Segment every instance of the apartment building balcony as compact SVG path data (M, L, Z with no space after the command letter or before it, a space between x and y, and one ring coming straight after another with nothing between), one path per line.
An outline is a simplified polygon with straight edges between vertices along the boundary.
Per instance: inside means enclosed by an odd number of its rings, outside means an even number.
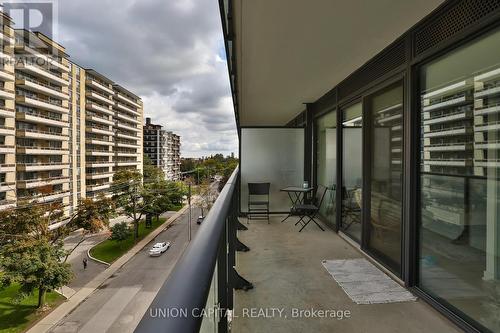
M13 190L15 189L15 182L0 182L0 192L3 192Z
M55 98L59 98L65 100L69 100L69 94L62 92L63 91L56 88L36 80L25 78L19 78L15 80L16 86L32 91L45 94Z
M451 151L465 151L466 149L471 147L471 145L470 144L460 143L443 143L441 144L437 144L425 145L424 147L424 151L434 152Z
M110 167L115 165L115 163L111 161L87 161L86 166L88 167L92 167L96 168L97 167Z
M64 191L59 191L48 194L40 195L36 195L32 197L26 197L26 199L31 199L32 201L41 202L49 202L61 199L70 196L70 192L66 190L62 190Z
M0 135L5 136L10 135L14 135L15 133L15 128L13 127L2 125L0 125Z
M96 114L87 113L86 115L86 119L98 123L113 126L114 124L114 122L107 117L101 116L96 113Z
M99 104L87 100L86 103L86 109L90 110L97 111L113 116L114 114L114 112L110 109Z
M106 86L102 83L92 78L86 78L86 82L85 80L86 85L92 87L92 88L100 90L107 94L113 95L114 93L114 91L110 88Z
M139 145L139 143L135 143L135 144L120 142L116 142L116 146L120 147L129 148L137 148Z
M11 100L15 98L15 94L14 91L4 89L0 89L0 99L6 99Z
M457 127L442 129L425 132L423 133L424 138L445 137L450 136L463 135L471 132L471 129L467 127L463 126L457 126Z
M132 114L140 116L140 113L138 111L131 108L124 104L117 102L114 107L120 110L128 112Z
M68 168L69 164L69 163L58 162L36 163L29 163L17 162L17 171L42 171L59 170Z
M114 134L114 132L107 127L106 126L102 127L98 127L94 126L90 127L91 126L86 126L86 132L99 134L113 136Z
M492 168L496 168L500 167L500 159L475 159L474 162L474 166Z
M116 152L116 155L122 157L134 157L139 155L139 153L127 152Z
M3 46L4 45L13 45L15 44L15 40L14 37L9 36L5 31L0 30L0 40Z
M6 154L15 153L16 151L16 150L15 146L9 145L0 144L0 154Z
M15 79L15 75L12 73L0 68L0 81L4 81L4 82L8 81L8 82L16 80Z
M136 101L128 97L127 96L120 93L116 93L115 96L116 98L132 105L137 108L141 108L141 105L137 103L136 102Z
M423 123L425 125L430 125L449 122L464 119L467 117L466 112L456 112L458 113L446 114L432 117L428 116L430 118L424 118ZM426 117L425 113L423 117Z
M0 167L1 171L6 173L11 172L17 171L16 170L16 166L15 164L11 164L3 163L5 164L0 163Z
M134 166L139 164L141 162L137 161L119 161L114 163L118 166Z
M36 58L43 60L43 62L47 64L51 67L59 70L65 72L70 72L70 67L62 63L61 60L51 55L42 53L23 43L24 44L19 44L15 46L16 53L21 53L30 54Z
M476 107L475 110L474 114L477 115L487 115L496 113L500 112L500 103L493 103L495 104L490 104L484 105L480 107Z
M136 118L131 117L126 114L124 114L119 112L117 113L116 113L115 117L120 119L135 123L140 124L141 124L141 120Z
M30 64L21 62L16 62L15 68L18 70L24 71L36 77L40 77L53 83L58 85L65 86L69 86L69 80L60 76L55 75L49 70L45 68Z
M106 184L100 184L90 185L86 185L87 191L97 191L102 190L109 189L111 185L108 183Z
M430 158L428 159L424 159L423 163L425 164L423 165L444 166L450 166L463 167L472 165L472 161L471 160L461 159L436 159Z
M69 155L69 149L52 147L32 146L18 146L17 145L16 150L18 154L33 155Z
M4 209L14 208L16 205L16 200L0 200L0 210L6 210Z
M18 129L16 132L16 136L26 138L39 139L44 140L67 141L69 138L69 134L63 132L61 133L56 133L47 131L43 131L34 129Z
M0 107L0 116L7 118L10 118L15 116L15 110L13 109L8 108L4 107Z
M69 107L63 107L61 103L41 99L36 97L32 97L23 95L16 95L16 103L38 108L54 112L68 114L69 112Z
M495 131L500 129L500 121L495 121L497 122L489 122L482 124L476 124L474 127L474 131L477 132L484 132Z
M124 129L130 131L139 132L142 130L136 127L138 126L136 126L122 122L117 122L116 127Z
M64 127L70 127L69 121L66 121L59 118L48 116L36 111L31 112L16 112L16 119L33 123L53 126Z
M86 151L86 155L91 156L110 156L114 155L114 152L107 150L102 150L90 149L92 150L87 149Z
M109 139L93 138L86 138L86 142L87 144L100 145L112 146L116 144L111 140L108 138Z
M69 182L69 177L56 177L52 178L41 178L26 180L18 180L17 183L17 187L23 189L30 189L45 186L51 185L55 185L67 183Z
M490 140L492 141L482 142L479 143L477 142L474 143L474 149L500 149L500 140Z
M94 99L102 103L105 103L109 105L114 105L114 102L110 96L96 92L97 91L86 91L86 97Z
M108 178L113 176L114 172L92 172L90 173L86 173L86 179L101 179Z
M119 132L115 135L117 135L117 137L133 140L138 140L141 139L137 136L129 134L126 134L124 133Z

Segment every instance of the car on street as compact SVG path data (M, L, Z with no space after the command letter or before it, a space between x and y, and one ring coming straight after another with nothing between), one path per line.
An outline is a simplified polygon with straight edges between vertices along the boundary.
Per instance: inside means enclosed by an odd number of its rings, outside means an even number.
M149 254L151 256L160 256L160 255L168 250L170 246L170 242L161 242L157 243L150 249Z
M203 221L204 220L204 216L199 216L197 220L197 224L200 225Z

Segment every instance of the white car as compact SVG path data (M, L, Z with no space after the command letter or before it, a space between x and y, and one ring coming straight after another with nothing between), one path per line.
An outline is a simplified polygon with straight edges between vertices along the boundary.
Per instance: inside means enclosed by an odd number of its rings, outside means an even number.
M168 250L170 246L170 242L159 242L161 243L157 243L150 249L149 254L151 256L160 256L160 255Z

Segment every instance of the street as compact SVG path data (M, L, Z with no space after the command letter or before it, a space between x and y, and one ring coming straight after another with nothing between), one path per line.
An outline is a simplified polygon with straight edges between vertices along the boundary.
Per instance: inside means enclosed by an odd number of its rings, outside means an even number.
M189 213L188 209L184 214L167 229L161 233L121 268L109 279L94 292L73 311L54 327L51 332L83 332L87 333L114 332L132 332L179 258L188 242L188 228L187 224ZM169 250L159 257L148 257L148 251L153 243L167 241L172 242ZM192 207L192 234L195 235L198 228L196 221L202 211L197 207ZM89 261L89 271L106 269L93 261ZM78 265L78 259L75 259L75 269L82 269ZM69 287L76 288L81 287L81 282L78 284ZM76 252L73 258L81 258Z

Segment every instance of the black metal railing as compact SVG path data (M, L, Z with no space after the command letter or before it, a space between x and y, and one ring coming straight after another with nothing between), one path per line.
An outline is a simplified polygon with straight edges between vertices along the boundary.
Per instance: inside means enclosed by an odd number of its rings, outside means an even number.
M213 332L228 332L228 314L233 308L233 288L238 288L238 276L234 269L235 263L235 250L236 238L239 190L239 169L236 168L222 190L210 211L193 239L186 249L143 317L135 331L139 333L180 332L186 333L199 332L202 327Z

